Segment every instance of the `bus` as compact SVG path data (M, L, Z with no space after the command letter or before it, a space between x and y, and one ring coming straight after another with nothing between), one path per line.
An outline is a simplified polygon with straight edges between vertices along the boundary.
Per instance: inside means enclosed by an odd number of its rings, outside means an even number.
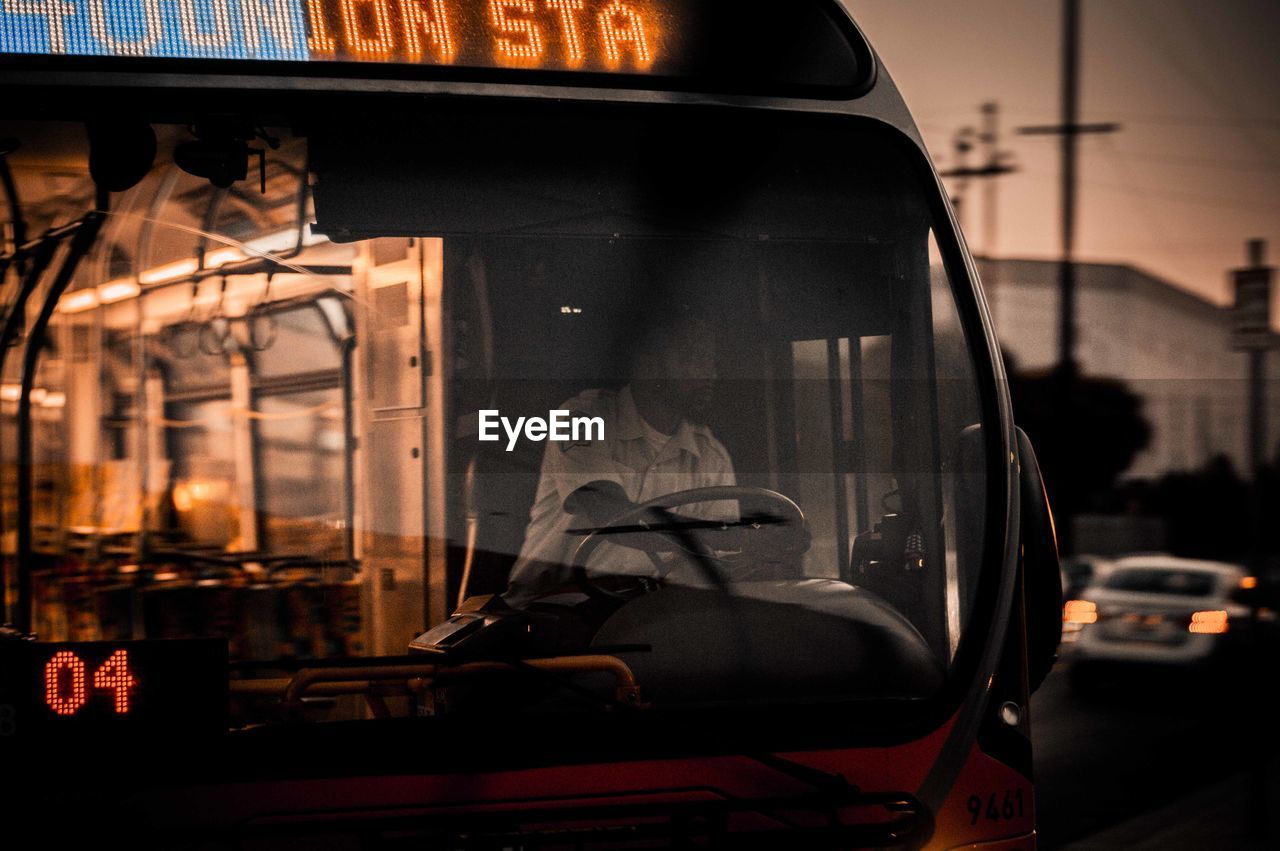
M977 275L945 193L901 96L847 9L832 0L4 0L0 5L0 179L4 192L0 423L4 624L0 645L0 746L6 765L7 828L57 846L98 841L166 848L1034 848L1029 697L1051 667L1061 631L1060 582L1052 520L1031 445L1013 423L1003 366Z

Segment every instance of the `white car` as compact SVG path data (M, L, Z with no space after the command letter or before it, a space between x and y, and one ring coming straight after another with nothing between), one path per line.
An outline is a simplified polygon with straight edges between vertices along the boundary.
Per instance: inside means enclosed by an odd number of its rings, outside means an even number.
M1081 554L1061 559L1060 563L1065 600L1075 599L1088 585L1100 583L1112 570L1114 563L1113 558L1092 554Z
M1144 555L1117 559L1110 571L1064 605L1064 634L1074 638L1070 652L1075 677L1080 678L1105 664L1132 663L1192 667L1208 664L1230 650L1250 613L1248 608L1238 602L1238 590L1253 587L1257 581L1238 565L1157 555Z

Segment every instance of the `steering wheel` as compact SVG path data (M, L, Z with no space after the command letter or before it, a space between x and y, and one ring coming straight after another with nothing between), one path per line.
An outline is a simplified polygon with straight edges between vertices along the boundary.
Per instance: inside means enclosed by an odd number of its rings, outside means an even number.
M628 590L620 591L607 588L591 577L585 565L598 546L608 538L614 543L640 550L647 555L661 577L665 577L671 568L660 556L661 552L677 548L690 553L703 576L717 590L726 591L729 583L719 559L698 534L699 529L741 528L756 531L775 525L800 530L805 530L804 513L795 502L781 493L760 487L734 485L690 489L667 494L642 503L614 517L603 526L590 530L576 548L570 563L575 582L590 597L628 600L635 595ZM740 521L705 521L673 513L672 509L691 504L736 499L744 509ZM798 535L787 550L798 553L807 548L808 535ZM763 502L768 510L747 512L744 505L753 501ZM647 577L635 577L642 588L650 589ZM658 546L659 540L668 542L667 548ZM640 536L640 540L623 540L630 536Z

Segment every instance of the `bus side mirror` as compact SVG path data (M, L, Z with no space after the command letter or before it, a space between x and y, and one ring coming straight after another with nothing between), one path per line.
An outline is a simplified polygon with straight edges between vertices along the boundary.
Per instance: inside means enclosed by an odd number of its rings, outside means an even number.
M1062 630L1062 584L1053 518L1034 450L1025 432L1017 427L1016 434L1020 473L1021 526L1020 535L1029 689L1033 692L1041 685L1056 661Z

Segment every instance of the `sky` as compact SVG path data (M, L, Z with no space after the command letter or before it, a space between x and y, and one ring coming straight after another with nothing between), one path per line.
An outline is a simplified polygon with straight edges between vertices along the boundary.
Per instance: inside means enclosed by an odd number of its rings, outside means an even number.
M1120 132L1083 138L1077 252L1080 259L1133 264L1213 301L1230 302L1229 270L1244 265L1244 241L1254 236L1268 240L1268 263L1280 261L1280 3L1275 0L1083 0L1081 117L1084 122L1119 122ZM962 211L966 237L974 253L1051 259L1060 253L1059 143L1056 137L1016 135L1017 127L1059 122L1062 4L1054 0L844 0L904 95L940 170L955 165L954 140L961 128L981 125L980 103L998 102L1003 146L1019 171L998 179L994 245L988 245L981 186L971 181Z

